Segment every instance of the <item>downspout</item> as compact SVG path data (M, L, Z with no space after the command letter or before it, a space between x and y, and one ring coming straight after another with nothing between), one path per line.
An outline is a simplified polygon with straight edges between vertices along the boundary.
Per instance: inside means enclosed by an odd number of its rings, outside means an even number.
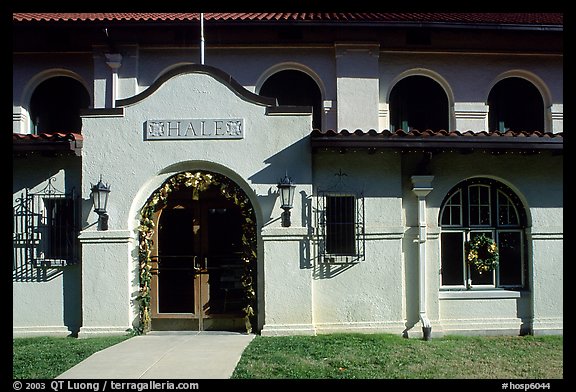
M200 33L201 37L200 46L200 65L204 65L205 46L204 29L204 14L200 12Z
M115 108L117 96L118 84L118 68L121 66L122 56L120 53L105 53L106 60L106 64L110 67L112 71L111 80L111 84L110 88L111 92L111 102L110 104L112 108Z
M433 189L431 185L434 176L426 175L416 175L411 177L413 185L412 191L415 193L418 199L418 235L416 241L418 244L418 258L419 304L419 318L422 325L423 339L428 341L431 337L431 324L426 312L426 238L427 234L426 227L426 197Z

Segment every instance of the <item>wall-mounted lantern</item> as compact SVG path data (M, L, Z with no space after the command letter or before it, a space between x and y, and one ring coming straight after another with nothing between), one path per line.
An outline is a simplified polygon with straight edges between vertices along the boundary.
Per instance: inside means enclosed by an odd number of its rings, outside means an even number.
M110 191L110 185L102 183L102 176L99 181L96 185L91 184L91 197L93 202L94 210L99 216L98 223L98 229L103 231L108 230L108 219L107 208L108 198Z
M295 190L295 186L292 181L290 177L286 174L284 178L281 179L277 186L280 192L281 203L281 207L284 211L282 217L282 227L291 227L290 211L293 207L293 202Z

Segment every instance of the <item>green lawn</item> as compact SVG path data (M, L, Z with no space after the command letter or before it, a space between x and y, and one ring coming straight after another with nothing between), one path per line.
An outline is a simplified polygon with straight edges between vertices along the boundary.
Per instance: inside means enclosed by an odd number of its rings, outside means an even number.
M238 379L460 379L561 379L563 375L563 336L465 337L449 336L425 341L418 339L406 339L399 336L387 334L331 334L315 336L263 337L257 335L244 352L232 377ZM52 379L94 353L129 338L124 336L81 339L45 337L13 339L13 379Z
M94 353L124 340L128 339L131 335L124 336L103 337L80 339L69 337L45 337L17 338L13 339L13 379L52 379L64 372Z
M246 349L232 377L239 379L461 379L563 379L563 336L474 337L450 336L430 340L410 339L388 334L332 334L315 336L269 337L257 336Z

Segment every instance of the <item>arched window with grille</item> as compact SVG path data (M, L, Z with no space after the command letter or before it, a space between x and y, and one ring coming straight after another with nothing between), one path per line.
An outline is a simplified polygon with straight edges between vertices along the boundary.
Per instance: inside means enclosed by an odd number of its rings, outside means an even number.
M525 288L527 280L526 243L525 229L527 225L526 212L518 196L505 184L489 178L474 178L463 181L451 189L445 197L440 210L439 223L441 230L441 287L445 289L456 288ZM465 243L482 234L494 240L499 249L499 263L493 271L481 273L467 263Z

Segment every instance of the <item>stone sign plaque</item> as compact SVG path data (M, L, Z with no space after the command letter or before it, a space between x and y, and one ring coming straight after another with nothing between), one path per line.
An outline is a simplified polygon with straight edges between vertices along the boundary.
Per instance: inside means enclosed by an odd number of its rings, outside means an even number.
M178 120L147 120L144 124L144 140L152 141L157 140L222 139L244 139L244 124L243 119L180 119Z

